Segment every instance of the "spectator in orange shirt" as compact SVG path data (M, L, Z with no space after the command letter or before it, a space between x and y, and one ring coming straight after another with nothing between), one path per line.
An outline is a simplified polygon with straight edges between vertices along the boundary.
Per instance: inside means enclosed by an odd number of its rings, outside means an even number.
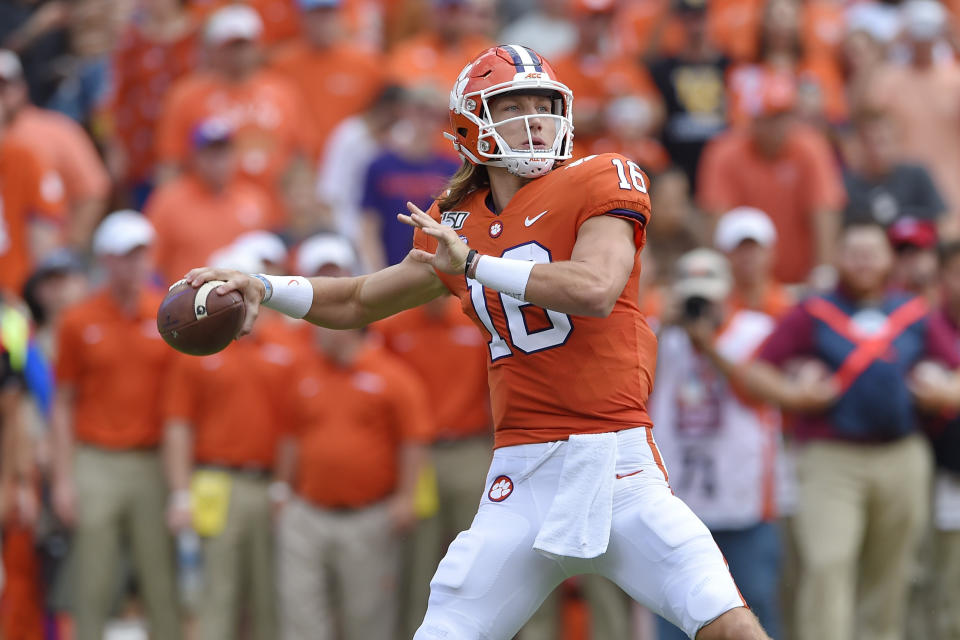
M153 178L156 167L156 144L154 134L159 121L164 97L175 81L193 70L197 65L199 42L199 29L181 0L155 0L140 3L140 10L127 27L111 57L111 89L102 109L101 118L109 168L118 188L137 208L142 207L153 185Z
M162 296L146 289L151 270L150 246L154 236L153 228L138 212L122 211L108 215L93 235L93 250L105 272L105 289L65 312L58 331L56 372L57 388L53 410L53 502L59 519L74 530L72 553L75 567L73 591L76 640L101 640L115 599L124 540L129 542L132 561L152 634L158 638L181 639L172 544L163 520L167 495L158 448L161 437L161 383L175 353L161 341L156 325L156 311Z
M385 76L384 62L381 57L345 39L343 19L341 12L342 0L298 0L302 12L303 38L278 53L271 65L277 72L286 77L301 91L314 128L317 157L321 154L332 130L343 120L368 108L384 86Z
M230 5L215 12L206 24L204 37L210 68L179 79L167 97L157 131L158 159L161 164L158 177L160 182L186 167L191 146L190 137L195 126L211 117L224 120L234 132L240 175L264 189L270 196L278 211L282 211L282 178L294 163L304 162L310 165L316 147L301 95L286 79L263 67L260 41L262 22L255 10L245 5Z
M769 75L783 75L796 81L798 89L798 110L800 115L814 123L839 123L845 120L848 113L842 75L835 59L821 54L814 50L806 50L801 29L802 5L795 0L771 0L764 9L756 58L751 62L740 65L732 70L728 79L729 119L732 124L739 125L748 122L763 98L764 86Z
M370 343L363 330L337 331L314 327L314 345L307 359L297 365L295 377L285 383L291 394L287 402L295 430L285 442L284 478L294 487L294 496L281 512L279 524L279 591L283 639L294 640L333 637L337 625L344 640L392 640L397 634L399 534L414 525L414 490L425 455L425 445L435 432L425 390L415 373L383 348ZM357 255L345 240L324 243L323 250L301 253L299 271L310 275L345 275L356 271ZM327 585L332 582L339 600L335 605Z
M0 291L19 293L34 263L59 245L64 215L63 184L59 174L50 167L45 166L42 160L31 147L7 135L6 112L4 105L0 101L0 205L2 212L0 219Z
M41 157L44 164L58 172L63 182L65 203L67 208L66 242L83 251L88 247L93 230L105 212L111 185L106 169L92 142L83 129L74 121L60 113L36 107L30 103L28 89L18 57L12 52L0 49L0 97L7 111L9 137L31 147Z
M243 636L258 640L275 640L278 636L275 584L275 545L272 515L289 494L289 485L272 482L281 433L288 430L285 423L284 385L292 375L293 349L272 340L268 323L221 352L202 359L178 354L168 373L163 410L165 421L164 460L172 492L167 512L168 524L175 533L196 531L203 539L203 577L198 609L198 637L207 640L230 640ZM248 263L261 261L248 250L234 246L232 252L213 262L225 268L248 269ZM242 618L247 618L248 634L243 634Z
M471 32L466 15L475 10L472 0L429 0L432 10L429 15L430 29L398 43L389 55L388 72L392 81L405 87L432 84L439 90L446 92L447 88L453 85L464 66L464 62L491 45L489 34Z
M383 337L385 347L415 370L427 389L446 389L433 406L436 431L432 436L430 455L432 466L428 468L423 484L437 492L437 512L422 514L410 538L405 562L407 591L401 610L403 637L412 637L426 613L430 581L447 546L462 531L468 529L475 514L474 504L483 484L491 460L492 428L486 370L487 348L481 333L462 311L456 298L445 296L377 323L372 328ZM447 383L455 379L458 383L452 386Z
M698 201L706 212L716 215L740 205L756 207L767 213L773 221L779 238L775 251L774 277L786 284L802 283L809 278L824 286L829 285L834 244L839 229L840 211L845 197L839 170L827 143L817 131L795 121L793 114L796 92L792 82L767 82L763 103L748 129L729 131L712 140L705 149L699 171Z
M611 148L592 149L597 140L608 134L616 138L618 131L608 129L607 109L619 101L628 102L633 119L639 122L640 135L649 136L658 130L663 120L663 108L660 96L647 71L624 53L609 37L615 16L616 4L614 0L574 0L573 9L577 19L578 35L577 45L573 51L554 61L554 66L561 81L572 90L577 99L577 143L574 148L577 155L606 152Z
M197 125L191 137L193 150L184 173L156 190L146 204L145 213L157 230L156 257L159 270L168 284L180 279L193 265L205 262L212 252L231 243L237 236L246 231L280 226L269 199L259 186L235 178L236 137L226 123L216 119L208 119Z
M750 207L738 207L722 215L717 223L713 243L715 248L725 254L729 262L732 279L730 292L725 301L732 311L749 310L758 311L778 320L795 302L785 287L774 279L772 274L773 258L773 248L777 240L777 231L769 217L761 210Z

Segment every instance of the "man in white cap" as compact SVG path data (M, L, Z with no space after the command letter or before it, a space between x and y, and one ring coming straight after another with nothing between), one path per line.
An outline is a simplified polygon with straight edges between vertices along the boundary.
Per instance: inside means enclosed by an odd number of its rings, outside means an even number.
M151 251L155 230L139 212L125 210L108 215L94 233L92 247L105 276L103 289L64 313L57 338L56 391L53 413L53 499L55 512L63 523L73 529L74 586L72 590L77 640L101 640L115 599L121 570L121 558L127 542L152 637L176 640L181 637L172 542L163 521L167 495L158 448L161 436L161 385L175 352L162 342L156 327L156 311L163 296L146 287L152 272Z
M396 637L399 590L400 533L408 531L415 523L414 492L426 452L424 448L434 432L426 393L415 372L381 346L368 340L363 329L339 331L315 327L309 355L295 366L295 376L285 384L291 393L287 402L292 432L286 440L278 475L292 487L292 496L279 517L279 600L283 640L307 640L334 638L338 627L344 640L392 640ZM309 238L300 248L296 265L302 274L336 276L357 273L358 255L344 238L325 234Z
M240 341L221 352L202 359L178 353L167 375L163 405L165 466L172 493L167 512L167 525L179 536L199 535L202 539L203 569L197 601L197 637L206 640L233 640L242 634L245 618L250 640L276 640L278 636L275 568L276 552L273 517L290 493L288 484L273 482L281 434L286 433L284 395L294 359L294 350L274 340L268 324L258 326L249 340ZM265 269L262 252L277 258L277 249L285 253L282 242L267 232L256 232L212 256L209 262L229 268Z
M191 151L191 136L197 125L211 118L222 118L234 134L238 155L237 162L240 175L264 188L272 198L277 209L282 211L281 180L294 162L308 162L315 152L314 137L302 96L288 80L264 68L261 41L263 25L258 13L245 4L230 4L214 12L207 21L204 33L204 42L209 63L207 68L180 79L173 87L164 105L157 133L160 182L185 167Z
M732 278L732 288L727 299L728 305L735 310L748 309L762 312L777 318L793 304L793 297L784 286L776 281L773 275L773 250L777 240L776 228L765 212L752 207L737 207L726 213L718 220L714 236L714 247L724 253L729 261Z
M728 379L726 367L746 362L774 327L774 318L760 311L738 308L730 304L734 282L728 261L717 251L700 248L684 254L677 263L673 293L680 310L679 323L664 328L660 335L656 386L651 397L651 415L657 426L657 439L669 469L671 487L709 527L746 602L771 637L780 637L778 594L780 551L775 484L780 455L780 413L768 407L745 402ZM717 247L726 247L773 242L773 236L760 224L762 213L756 210L736 210L721 219L717 231ZM688 636L664 620L659 621L659 640L679 640Z

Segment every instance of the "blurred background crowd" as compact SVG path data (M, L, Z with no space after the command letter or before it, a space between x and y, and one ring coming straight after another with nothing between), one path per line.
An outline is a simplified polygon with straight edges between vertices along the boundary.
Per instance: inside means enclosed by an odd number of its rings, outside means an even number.
M638 163L651 178L652 208L639 302L660 338L661 353L651 410L674 488L711 528L745 597L773 637L801 640L959 640L960 628L960 385L952 372L960 363L960 3L948 0L264 0L0 0L0 506L3 568L0 622L2 640L136 638L381 640L411 637L426 608L427 585L446 546L473 518L493 443L485 377L486 337L446 298L359 331L329 332L265 311L253 335L206 359L181 356L159 341L154 318L163 291L193 267L208 264L253 272L354 275L401 261L411 247L412 232L394 218L408 200L426 208L461 162L443 138L449 90L466 61L496 42L525 44L544 55L575 94L575 157L618 151ZM565 582L521 632L520 639L679 638L602 578L585 576Z

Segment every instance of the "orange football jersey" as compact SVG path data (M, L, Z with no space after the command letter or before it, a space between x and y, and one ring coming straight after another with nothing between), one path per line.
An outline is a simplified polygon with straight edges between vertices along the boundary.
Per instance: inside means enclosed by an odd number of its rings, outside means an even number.
M634 269L611 314L605 318L574 316L541 308L487 288L464 276L438 275L488 339L490 391L495 427L495 447L566 439L570 434L608 432L652 424L645 405L653 383L656 358L656 339L639 310L637 297L641 250L650 213L647 178L635 163L618 154L601 154L560 167L522 187L499 215L487 205L488 188L469 194L455 209L441 213L435 202L428 213L453 229L472 247L482 254L541 262L570 260L580 225L593 216L614 215L635 223L636 259ZM414 246L433 252L437 241L417 231Z

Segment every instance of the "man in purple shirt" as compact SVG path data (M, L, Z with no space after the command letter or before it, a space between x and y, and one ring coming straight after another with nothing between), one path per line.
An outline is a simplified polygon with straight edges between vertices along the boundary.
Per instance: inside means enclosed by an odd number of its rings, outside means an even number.
M848 227L842 235L837 263L839 286L833 293L806 299L784 317L750 364L740 368L711 355L747 393L797 413L794 435L798 443L798 504L793 526L801 565L796 606L797 640L848 640L856 635L874 640L901 640L910 566L928 519L932 466L928 445L919 432L916 412L960 408L960 357L943 323L933 322L923 299L887 290L893 255L883 227L868 224ZM824 376L789 376L781 371L797 361L819 361ZM914 375L916 363L933 359L954 372L940 376Z

